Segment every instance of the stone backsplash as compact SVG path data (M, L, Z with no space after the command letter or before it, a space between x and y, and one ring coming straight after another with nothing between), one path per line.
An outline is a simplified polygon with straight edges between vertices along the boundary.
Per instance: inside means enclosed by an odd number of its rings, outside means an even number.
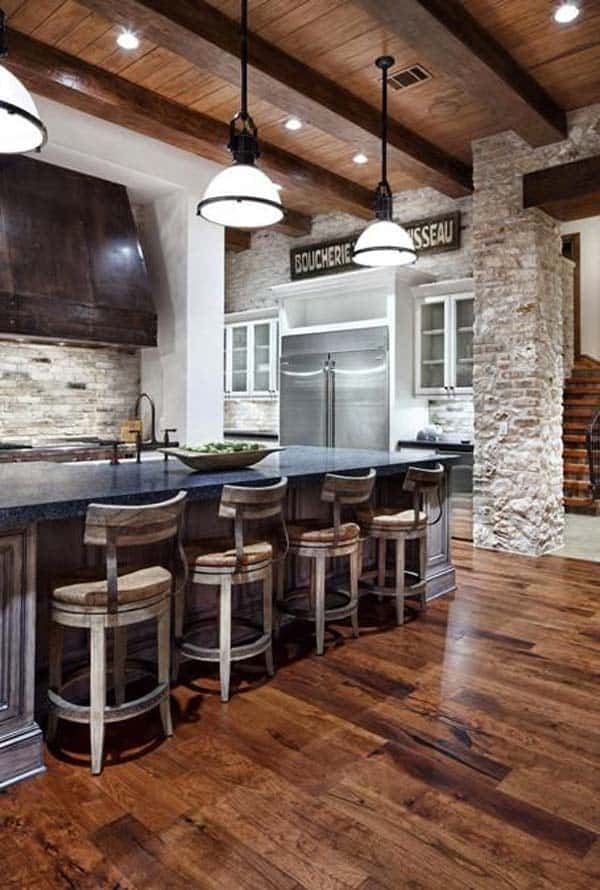
M278 435L279 429L279 400L278 396L266 398L226 398L224 404L224 425L225 431L234 431L260 433Z
M449 397L429 401L429 423L435 425L441 429L442 433L446 438L456 440L473 440L474 432L474 413L472 397Z
M94 347L2 341L0 345L0 439L28 442L82 435L108 437L118 434L121 423L131 415L140 387L140 361L139 352L109 347Z

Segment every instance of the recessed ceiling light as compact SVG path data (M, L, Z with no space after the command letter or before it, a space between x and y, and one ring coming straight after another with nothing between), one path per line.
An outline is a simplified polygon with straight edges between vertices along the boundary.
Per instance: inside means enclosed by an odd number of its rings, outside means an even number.
M285 126L288 130L295 131L299 130L302 126L302 122L296 117L292 117L286 121Z
M353 158L353 162L360 165L366 164L368 161L368 157L362 152L358 152Z
M139 47L140 41L136 34L128 30L125 30L118 36L117 41L118 45L123 49L128 50L134 50Z
M562 24L572 23L580 14L580 9L578 4L574 2L562 2L555 11L554 16L555 21Z

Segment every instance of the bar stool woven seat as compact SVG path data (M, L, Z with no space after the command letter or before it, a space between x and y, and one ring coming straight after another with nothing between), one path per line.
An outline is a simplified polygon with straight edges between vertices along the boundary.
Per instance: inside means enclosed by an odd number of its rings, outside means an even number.
M202 569L228 569L233 572L244 566L258 566L262 564L271 562L273 558L273 546L267 542L245 543L241 553L237 554L235 547L231 548L231 542L225 539L208 539L185 547L186 558L191 571L202 571Z
M321 520L302 520L302 525L292 525L288 527L290 543L297 544L304 544L314 546L330 546L335 543L350 543L356 541L360 535L360 526L352 522L342 523L337 530Z
M368 528L372 530L379 528L383 531L395 529L411 529L425 526L427 522L427 514L423 512L419 512L416 516L413 510L407 510L399 511L395 508L378 508L372 516L367 513L358 513L359 520L364 529Z
M120 606L145 600L170 593L173 581L173 577L170 571L160 566L153 566L136 571L119 575L117 579L117 595ZM109 600L108 582L106 578L95 581L79 581L56 588L53 592L53 600L70 605L82 606L107 607Z

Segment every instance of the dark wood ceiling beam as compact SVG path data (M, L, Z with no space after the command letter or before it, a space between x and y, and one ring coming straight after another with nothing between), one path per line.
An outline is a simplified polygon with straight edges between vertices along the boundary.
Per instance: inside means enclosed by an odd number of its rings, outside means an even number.
M565 138L567 131L566 114L527 71L472 17L458 0L371 0L354 0L384 26L394 32L424 57L423 61L461 84L467 95L480 101L485 108L491 104L494 117L505 122L504 130L513 129L533 146L549 144Z
M154 92L13 30L9 29L11 50L5 64L35 92L54 100L223 164L229 163L231 159L226 147L230 130L226 124L167 99ZM373 195L371 191L326 169L299 158L275 146L262 142L261 165L285 188L301 193L304 200L314 201L315 208L335 208L366 219L372 216ZM308 226L308 217L292 213L285 224L289 230L304 234Z
M262 99L299 116L324 132L374 154L378 153L381 127L380 111L331 80L256 35L252 35L249 45L250 77L251 91ZM239 84L239 32L237 23L203 0L82 0L85 6L121 24L139 29L146 38L170 50L231 83ZM470 193L472 186L472 169L394 120L389 121L389 155L399 161L408 175L449 195L456 197Z
M523 181L523 204L525 208L537 207L559 220L571 220L600 215L600 155L589 158L552 167L547 169L526 174Z
M226 228L225 233L225 249L237 253L243 252L251 248L251 232L244 230L230 228Z

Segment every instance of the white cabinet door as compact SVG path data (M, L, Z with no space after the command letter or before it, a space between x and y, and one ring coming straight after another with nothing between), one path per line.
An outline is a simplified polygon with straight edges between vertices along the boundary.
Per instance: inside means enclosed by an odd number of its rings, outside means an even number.
M456 393L471 393L473 385L473 336L474 314L474 299L472 295L452 296L452 325L453 331L451 381L450 385Z
M418 394L444 394L448 385L447 376L449 341L447 334L448 330L448 303L446 299L442 298L417 304L415 355L416 367L416 390Z
M419 301L416 306L415 342L415 391L417 395L448 395L454 393L463 394L472 393L473 348L473 310L474 302L472 294L454 294Z

